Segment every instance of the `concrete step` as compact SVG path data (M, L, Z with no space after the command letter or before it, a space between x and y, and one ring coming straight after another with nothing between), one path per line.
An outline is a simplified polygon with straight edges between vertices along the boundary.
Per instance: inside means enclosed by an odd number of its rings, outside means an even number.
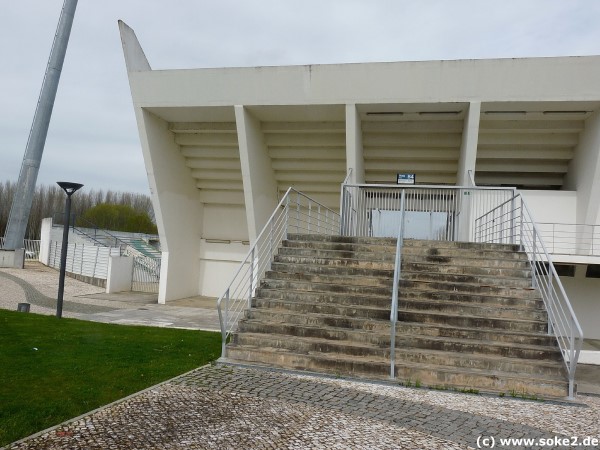
M530 270L501 269L470 267L457 267L449 266L443 267L427 264L402 264L401 278L412 279L433 280L490 285L498 284L519 287L531 287L531 281L528 277ZM267 273L267 277L282 279L283 275L277 276L272 274L277 273L293 274L295 279L302 279L306 281L323 282L349 282L353 284L368 284L367 279L372 280L372 285L382 285L391 284L393 277L393 270L372 269L353 267L323 266L316 264L296 264L276 262L272 264L272 271ZM353 278L360 278L360 280L352 281Z
M540 298L517 297L493 295L481 295L456 291L404 289L399 289L399 301L410 300L437 301L447 301L470 304L481 304L490 305L509 306L517 308L522 308L540 310L545 310L543 300Z
M344 259L358 259L363 261L388 262L394 264L395 260L395 253L386 252L380 253L368 251L353 251L331 250L316 248L306 248L280 247L278 250L278 255L285 256L310 257L317 258Z
M296 272L278 271L269 271L264 274L267 279L280 280L302 281L309 283L321 283L338 284L360 286L367 286L392 288L393 284L393 277L386 276L382 277L363 275L350 275L331 273Z
M245 318L240 323L245 320L267 323L280 323L316 327L322 328L327 327L352 330L362 330L372 332L389 332L389 328L390 324L388 315L387 320L372 319L368 319L361 317L338 316L329 314L306 314L284 310L272 310L252 308L251 310L246 312Z
M277 278L266 278L260 284L260 288L281 289L299 291L326 292L334 292L348 294L359 294L369 296L384 296L391 299L392 293L392 286L373 286L350 284L341 284L322 282L314 282L294 278L293 274L276 273ZM473 293L479 295L490 295L507 296L511 295L518 298L535 298L536 291L525 288L513 287L504 287L488 285L481 285L477 283L458 283L445 281L417 280L401 279L400 284L400 290L440 290L454 292Z
M359 277L363 276L372 277L377 277L393 279L394 269L378 269L355 266L348 266L321 264L308 264L285 262L280 262L274 261L271 265L272 271L280 272L308 274L329 275L336 275L352 277Z
M507 287L495 285L484 285L477 283L468 283L428 280L415 280L401 279L399 285L401 292L404 290L410 290L416 292L421 290L430 291L442 291L463 293L468 294L519 298L536 299L540 298L539 293L534 289L530 287Z
M479 391L496 393L501 392L508 393L512 391L538 395L547 398L562 398L567 394L568 382L551 378L533 377L529 374L515 374L471 368L449 367L425 364L396 362L395 366L396 380L409 382L413 385L417 382L424 387L440 387L470 390L475 388ZM265 363L278 367L297 370L304 370L335 374L342 374L362 378L389 380L389 361L383 358L347 356L343 355L301 354L282 349L251 346L241 346L231 345L228 349L228 357L239 361Z
M332 235L300 234L289 233L286 240L292 241L318 242L329 243L343 243L396 246L396 238L362 237L356 237ZM507 244L462 242L458 241L432 241L413 239L404 239L404 245L407 246L437 248L439 249L446 248L467 249L466 250L476 249L497 250L511 252L518 252L520 248L518 245Z
M293 241L315 242L332 243L344 243L384 245L396 246L396 238L361 237L357 237L334 235L327 235L305 234L289 233L286 240Z
M399 290L399 304L418 301L431 302L445 302L462 303L466 305L483 305L491 307L495 305L527 310L544 311L542 299L536 299L467 294L453 291ZM259 288L256 292L255 298L280 299L286 298L291 301L304 302L332 303L342 305L368 306L391 309L391 296L369 296L362 294L354 294L330 292L308 291L300 291L266 288Z
M395 262L393 260L387 261L382 261L362 260L351 258L333 258L310 256L299 256L289 254L291 255L274 255L274 261L277 262L291 264L318 265L332 267L341 267L356 268L394 271Z
M344 285L329 283L318 283L280 279L273 279L267 278L262 281L260 285L262 289L267 288L285 290L324 292L334 292L352 294L360 294L370 296L385 296L391 299L392 293L392 287L365 286L357 285Z
M312 303L304 301L294 301L286 298L282 299L254 298L252 301L254 307L258 309L280 310L291 311L298 313L309 314L322 314L335 315L347 317L355 317L368 319L389 320L390 316L390 310L389 305L385 308L350 305L349 306L330 303Z
M496 286L506 288L514 288L525 289L531 287L532 282L526 278L517 278L501 276L493 276L475 275L461 274L420 271L420 272L405 271L401 273L400 277L402 281L424 281L440 283L451 283L463 285L468 284L474 286ZM455 289L459 289L458 285Z
M524 252L518 251L513 251L510 246L494 247L491 248L484 245L474 244L470 247L465 248L454 245L445 246L442 242L438 241L429 245L424 244L420 245L413 245L409 239L402 248L402 254L407 256L418 255L422 255L434 261L443 262L449 259L481 259L485 260L489 259L496 260L514 261L527 262L527 256Z
M284 247L278 248L278 254L284 256L300 256L318 258L347 259L357 259L365 261L394 262L396 257L396 252L389 247L385 247L386 251L376 251L377 246L364 246L366 248L353 246L351 250L339 250L317 247L308 247L304 246L300 247ZM421 248L415 247L403 247L402 252L403 257L407 255L419 256L429 262L443 263L448 264L457 259L464 258L472 259L500 260L521 262L525 261L525 255L520 253L502 252L495 250L468 250L452 248L440 249L431 249L425 252Z
M453 326L445 324L407 322L398 322L396 326L396 334L399 336L403 334L410 335L432 336L433 337L466 339L489 341L518 344L558 348L555 336L539 333L533 333L511 330L474 328Z
M431 324L443 324L465 328L479 328L489 330L507 330L519 332L536 333L544 333L547 329L547 322L535 320L494 318L486 317L465 315L457 316L456 314L450 313L416 310L411 310L400 308L399 313L399 320L403 322L428 323Z
M466 266L477 267L490 267L518 269L530 269L528 259L502 257L504 258L494 258L478 257L472 254L466 254L459 257L451 256L430 256L421 252L412 252L402 251L402 263L422 263L443 264L458 267Z
M233 341L241 345L262 345L266 347L286 348L299 353L314 351L353 354L357 351L363 352L365 348L373 347L373 355L383 349L389 356L390 336L389 323L387 329L381 328L378 332L322 326L305 326L279 322L265 323L254 320L242 321L240 328ZM511 358L514 365L523 360L532 360L525 364L533 362L546 362L548 367L561 368L561 354L557 347L553 346L530 345L480 340L400 334L396 338L396 348L416 352L436 351L441 365L453 365L452 362L440 360L442 355L455 353L474 360L489 357L488 360L495 361L501 357L506 364ZM489 366L493 371L501 368ZM277 344L273 343L270 339L277 339ZM361 350L352 349L357 345ZM252 336L252 340L248 340L248 336ZM257 343L262 338L262 344ZM310 346L318 344L315 348Z
M366 296L361 294L353 295L355 294L321 292L315 291L298 291L260 288L256 293L255 299L285 299L296 302L307 302L327 304L332 304L361 307L362 306L380 308L385 308L389 311L391 307L391 297L383 296Z
M476 276L498 277L509 278L514 278L527 279L531 285L531 269L508 267L487 267L482 265L478 266L446 264L423 262L409 262L402 260L401 272L424 272L434 274L450 274Z
M367 340L374 339L380 344L383 338L389 344L390 320L368 319L360 317L351 317L338 315L316 314L309 315L293 311L281 310L252 309L240 323L268 324L272 326L279 324L283 327L287 327L300 335L304 333L297 330L313 328L317 331L311 331L313 336L326 330L326 334L337 335L341 334L343 336L331 339L348 339L348 333L355 331L363 332L375 336L371 338L358 338ZM558 348L555 337L544 333L505 329L490 329L456 326L440 323L414 322L397 322L396 329L397 335L424 336L457 339L477 340L513 344Z
M433 300L429 301L418 299L403 299L398 301L401 309L407 309L416 311L439 312L460 315L480 316L490 318L523 319L541 321L547 321L547 313L545 310L521 307L516 307L473 303L469 304L458 302Z
M363 309L373 318L389 314L391 307L391 298L383 297L364 297L360 295L339 295L307 293L300 291L260 289L253 300L253 306L260 308L266 308L285 309L310 313L324 313L329 312L342 315L349 314L356 317ZM440 312L448 314L476 316L491 318L518 319L541 321L547 321L547 314L545 310L533 307L504 305L484 303L471 303L441 300L430 300L407 298L399 298L400 311L406 309L415 311ZM381 315L373 316L372 309L382 310ZM347 313L348 309L352 313Z

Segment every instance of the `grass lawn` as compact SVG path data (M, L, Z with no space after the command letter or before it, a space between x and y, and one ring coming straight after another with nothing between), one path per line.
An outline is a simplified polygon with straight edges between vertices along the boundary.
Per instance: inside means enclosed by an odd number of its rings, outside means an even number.
M212 332L106 324L31 314L0 310L0 447L61 422L215 360L220 355L220 334Z

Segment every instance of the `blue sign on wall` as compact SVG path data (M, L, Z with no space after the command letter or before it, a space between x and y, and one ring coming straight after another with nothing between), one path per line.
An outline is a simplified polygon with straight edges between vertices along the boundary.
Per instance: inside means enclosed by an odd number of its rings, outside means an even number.
M415 174L403 173L398 173L397 176L397 184L415 184Z

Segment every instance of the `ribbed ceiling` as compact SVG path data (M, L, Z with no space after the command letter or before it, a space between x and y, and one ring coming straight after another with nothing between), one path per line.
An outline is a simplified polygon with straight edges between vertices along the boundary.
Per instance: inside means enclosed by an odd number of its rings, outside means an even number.
M584 119L589 115L585 112L570 112L561 113L557 111L548 112L522 111L484 111L481 116L475 178L477 185L496 185L517 186L527 188L550 188L557 189L561 187L578 143L580 133L584 128Z
M324 122L305 122L262 122L261 127L277 183L279 192L285 192L290 186L314 198L330 208L339 208L339 196L340 186L345 177L346 168L345 135L345 123L340 121Z
M179 122L170 124L170 129L175 135L175 141L180 147L181 154L185 157L186 164L191 170L191 174L196 181L196 185L201 192L202 203L229 204L244 205L243 187L236 124L232 122L199 122L187 123Z
M455 184L456 182L463 127L463 112L438 114L431 114L424 117L417 114L405 114L395 117L391 115L369 115L362 121L362 132L365 166L365 179L367 183L395 183L397 173L415 173L417 184Z

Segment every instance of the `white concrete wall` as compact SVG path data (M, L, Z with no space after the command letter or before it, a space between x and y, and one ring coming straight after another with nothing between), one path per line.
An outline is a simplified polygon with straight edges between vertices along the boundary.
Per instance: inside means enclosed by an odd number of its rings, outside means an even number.
M249 238L245 208L238 205L223 205L209 204L204 206L203 227L203 238L200 243L199 252L199 279L198 294L206 296L217 297L221 295L241 262L248 252L250 248L248 244Z
M106 293L110 293L127 291L131 291L133 275L133 266L134 258L130 256L110 256L108 263L108 272L106 286Z
M600 339L600 279L590 278L585 278L585 266L577 266L576 277L561 277L561 281L570 300L577 318L583 330L585 339Z
M564 223L569 224L576 223L577 217L577 205L578 193L573 191L557 191L535 190L518 190L522 194L536 222L541 222Z
M218 297L222 295L233 276L251 247L240 242L223 243L209 242L203 240L200 246L199 294L211 297Z
M0 268L23 268L25 259L25 249L8 250L0 249Z

